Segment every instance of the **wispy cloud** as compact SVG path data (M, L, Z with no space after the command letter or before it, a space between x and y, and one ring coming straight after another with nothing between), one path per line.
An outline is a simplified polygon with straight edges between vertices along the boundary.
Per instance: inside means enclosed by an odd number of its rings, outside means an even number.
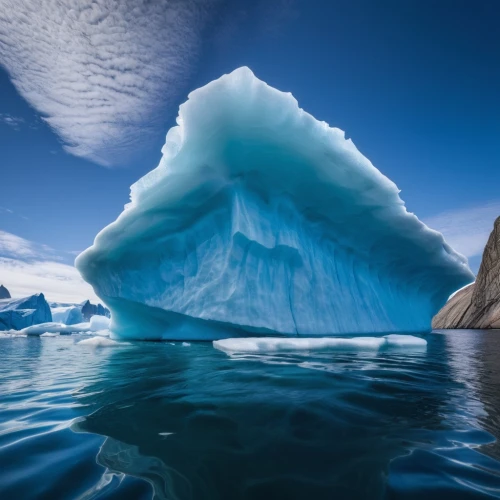
M49 301L68 302L80 302L87 299L98 300L90 286L82 279L74 266L64 263L65 257L46 245L41 245L4 231L0 231L0 284L4 284L9 290L13 297L27 296L36 293L43 292Z
M66 151L108 166L124 161L133 152L139 151L162 127L165 110L175 99L179 90L189 77L194 62L200 50L203 31L209 23L213 9L224 0L98 0L91 2L80 0L0 0L0 63L6 68L19 92L44 118L63 140Z
M493 228L493 224L495 220L500 214L500 201L494 201L483 205L469 208L447 211L426 219L424 221L428 226L442 233L446 240L453 248L467 257L473 257L482 255L484 247Z
M4 113L0 113L0 123L2 123L12 128L17 131L21 130L21 126L26 122L23 118Z
M19 217L25 220L29 220L28 217L25 216L15 212L13 210L6 207L4 207L0 206L0 215L15 216Z

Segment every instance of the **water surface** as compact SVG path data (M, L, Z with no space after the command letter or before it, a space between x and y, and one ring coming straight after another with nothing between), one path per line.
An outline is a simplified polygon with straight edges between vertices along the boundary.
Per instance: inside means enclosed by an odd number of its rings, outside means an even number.
M0 498L27 499L123 498L263 500L387 498L391 499L500 498L500 345L500 332L451 331L426 336L429 345L423 349L342 350L229 356L206 343L139 343L98 349L76 344L83 337L0 338Z

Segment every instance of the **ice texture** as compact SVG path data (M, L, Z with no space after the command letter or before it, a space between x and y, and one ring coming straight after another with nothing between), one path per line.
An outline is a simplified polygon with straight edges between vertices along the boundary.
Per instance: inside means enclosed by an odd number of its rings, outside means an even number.
M53 322L66 324L67 325L72 325L84 322L83 319L81 308L73 305L74 306L51 307L52 318Z
M38 336L47 333L67 334L76 333L91 332L91 326L89 322L87 322L71 325L67 325L63 323L50 322L46 322L31 326L25 328L19 331L20 334L27 335L33 335Z
M248 68L241 68L191 93L187 102L180 107L177 125L168 131L160 164L131 187L131 201L116 221L100 231L91 247L77 257L76 266L112 312L111 330L120 338L189 340L272 334L298 336L430 331L431 319L452 292L474 279L465 258L453 251L440 234L426 227L414 214L407 212L396 185L373 166L338 128L332 128L303 111L291 94L278 91L256 78Z
M93 316L89 322L84 322L76 324L67 325L63 323L49 322L39 324L27 327L18 332L25 335L41 335L45 333L63 334L82 333L90 333L97 334L101 336L105 336L109 335L109 318L98 316Z
M90 318L90 330L95 331L105 330L109 329L110 323L110 319L104 316L96 315L95 315Z
M104 337L97 336L99 337L93 337L86 339L77 342L78 345L83 345L93 347L114 347L122 345L126 345L126 343L121 343L111 339Z
M291 338L268 337L231 338L214 341L213 345L215 348L230 354L235 353L264 353L284 351L316 351L344 349L373 349L377 350L384 347L415 347L422 348L427 346L427 341L422 338L409 335L388 335L380 337L364 337L342 338L337 337L309 338Z
M50 308L43 294L39 293L28 297L17 299L8 298L0 299L0 330L20 330L30 326L45 322L53 321Z

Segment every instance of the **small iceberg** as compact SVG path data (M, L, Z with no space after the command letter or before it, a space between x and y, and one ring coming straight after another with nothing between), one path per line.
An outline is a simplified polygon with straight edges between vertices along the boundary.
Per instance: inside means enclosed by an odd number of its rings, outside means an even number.
M378 350L384 347L415 347L424 348L428 345L426 340L416 336L391 334L381 337L364 337L342 338L333 337L321 338L292 338L264 337L232 338L214 341L213 346L217 349L229 354L240 353L254 354L259 353L301 351L323 351L343 349L363 349Z
M115 341L106 337L96 336L79 341L77 344L80 345L88 346L96 348L97 347L113 347L125 345L129 345L128 343L120 342Z
M47 333L56 334L90 333L91 332L101 336L109 336L110 319L103 316L93 316L90 320L90 322L86 322L69 325L58 322L52 322L42 323L25 328L19 331L18 334L29 335L38 335L40 336Z

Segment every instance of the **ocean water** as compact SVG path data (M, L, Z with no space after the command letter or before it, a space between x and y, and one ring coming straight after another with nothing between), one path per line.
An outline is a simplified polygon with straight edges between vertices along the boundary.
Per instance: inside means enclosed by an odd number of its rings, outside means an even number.
M8 499L228 499L422 499L500 498L500 331L451 331L427 335L427 348L280 353L229 356L206 343L141 343L99 348L76 344L82 336L31 338L0 338L0 499Z

